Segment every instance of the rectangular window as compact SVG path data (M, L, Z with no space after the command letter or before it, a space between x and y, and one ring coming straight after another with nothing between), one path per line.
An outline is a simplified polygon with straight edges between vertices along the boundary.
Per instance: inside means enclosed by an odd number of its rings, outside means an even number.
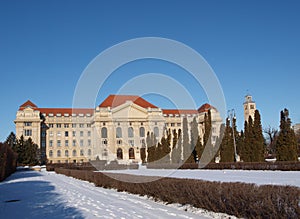
M177 123L177 127L178 125L180 128L181 124L182 123Z
M53 136L53 132L51 130L49 133L49 136Z
M84 128L84 124L80 123L79 126L80 128Z
M212 133L216 133L216 127L213 127L212 129Z
M83 137L83 131L80 131L80 137Z
M65 146L69 146L69 141L67 140L65 140Z
M46 132L44 131L42 131L42 137L46 137Z
M175 123L171 123L171 127L174 127L175 125Z
M61 136L61 132L59 130L57 133L57 136Z
M32 136L32 130L30 129L25 129L24 131L24 135L27 136Z
M76 146L76 140L73 140L72 145L72 146Z
M49 146L52 147L53 145L53 140L49 140Z
M58 128L61 128L61 124L56 124L57 129Z
M24 122L24 126L32 126L32 122Z
M76 135L76 131L72 131L72 136L75 137Z
M73 123L72 126L72 128L76 128L76 124Z
M64 128L69 128L69 124L64 124Z
M87 127L90 128L91 126L91 124L87 124Z
M84 141L82 140L80 140L80 146L83 147L84 143Z
M44 149L46 146L46 142L44 141L42 141L42 144L41 144Z
M61 145L61 140L57 140L57 146L60 147Z
M49 128L53 128L54 127L53 123L50 123L49 126Z
M69 136L68 131L65 131L65 137L68 137Z
M254 109L254 105L250 105L250 109Z
M91 131L88 131L88 137L92 136L91 135Z
M91 146L91 141L92 140L88 139L88 146Z
M130 146L134 146L134 140L129 140L128 142Z

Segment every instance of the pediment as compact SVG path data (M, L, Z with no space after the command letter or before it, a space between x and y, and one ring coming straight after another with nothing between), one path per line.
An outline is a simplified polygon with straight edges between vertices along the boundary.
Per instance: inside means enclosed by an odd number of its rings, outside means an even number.
M130 101L127 102L113 109L112 110L112 117L115 118L125 119L142 118L147 118L148 114L146 109Z

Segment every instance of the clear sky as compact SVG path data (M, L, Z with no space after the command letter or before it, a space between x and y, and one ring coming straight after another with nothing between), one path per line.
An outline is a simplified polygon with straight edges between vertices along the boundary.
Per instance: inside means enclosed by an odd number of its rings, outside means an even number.
M99 53L112 46L123 41L139 37L160 37L172 39L184 43L202 55L213 69L222 86L228 110L234 108L237 114L238 128L243 129L243 103L245 94L249 92L253 97L261 114L263 126L279 127L279 111L288 107L292 123L300 123L299 78L300 80L300 1L288 1L252 1L231 0L223 1L178 1L174 0L166 1L155 0L147 1L103 1L53 0L49 1L31 0L21 1L9 0L0 0L0 70L1 78L0 141L4 141L10 132L15 131L14 120L19 106L29 99L40 107L71 107L76 84L85 68ZM109 94L117 92L124 82L137 75L147 72L171 74L175 71L179 76L182 70L173 65L146 59L144 62L131 63L117 70L100 92L97 99L98 105ZM188 86L190 92L194 92L197 106L201 105L208 100L201 90L189 85L189 79L185 77L181 81L184 86ZM144 97L161 108L168 108L173 106L161 96L149 95Z

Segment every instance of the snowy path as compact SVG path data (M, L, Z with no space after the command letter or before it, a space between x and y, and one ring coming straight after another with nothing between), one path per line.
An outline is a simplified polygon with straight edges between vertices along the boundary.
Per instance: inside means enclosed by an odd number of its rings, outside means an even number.
M147 169L143 167L136 170L122 170L100 171L106 173L104 172L120 173L137 175L154 176L169 177L178 178L199 179L209 181L232 182L254 183L258 185L265 185L269 184L276 185L288 185L300 187L300 171L274 171L252 170L208 170L204 169L196 170L190 170L170 169L172 170L164 169Z
M173 206L166 205L152 201L147 198L97 187L90 183L78 180L51 172L18 171L5 181L0 183L0 218L41 218L45 219L50 218L205 218L203 216L179 209Z

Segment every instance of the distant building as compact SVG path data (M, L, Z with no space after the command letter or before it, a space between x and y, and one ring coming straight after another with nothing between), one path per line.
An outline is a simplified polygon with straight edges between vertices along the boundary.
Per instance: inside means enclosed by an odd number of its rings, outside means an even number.
M295 132L296 133L300 131L300 123L296 124L293 126L293 128Z
M28 101L21 105L17 113L15 121L17 138L23 135L25 139L31 138L41 148L42 159L47 159L49 163L84 162L97 159L104 160L118 160L125 163L141 161L140 154L140 149L147 147L146 142L147 132L153 132L159 142L167 129L175 130L182 129L182 121L185 116L190 124L195 116L199 125L199 134L203 138L204 124L204 116L210 109L212 117L212 141L214 145L219 132L222 120L217 109L208 104L204 104L197 110L161 109L138 96L118 95L110 95L98 106L94 109L51 108L40 108L30 101Z
M254 116L256 108L256 103L252 100L252 96L250 95L246 95L245 97L245 101L243 105L244 105L244 120L247 121L248 121L250 115L253 120L254 120Z

